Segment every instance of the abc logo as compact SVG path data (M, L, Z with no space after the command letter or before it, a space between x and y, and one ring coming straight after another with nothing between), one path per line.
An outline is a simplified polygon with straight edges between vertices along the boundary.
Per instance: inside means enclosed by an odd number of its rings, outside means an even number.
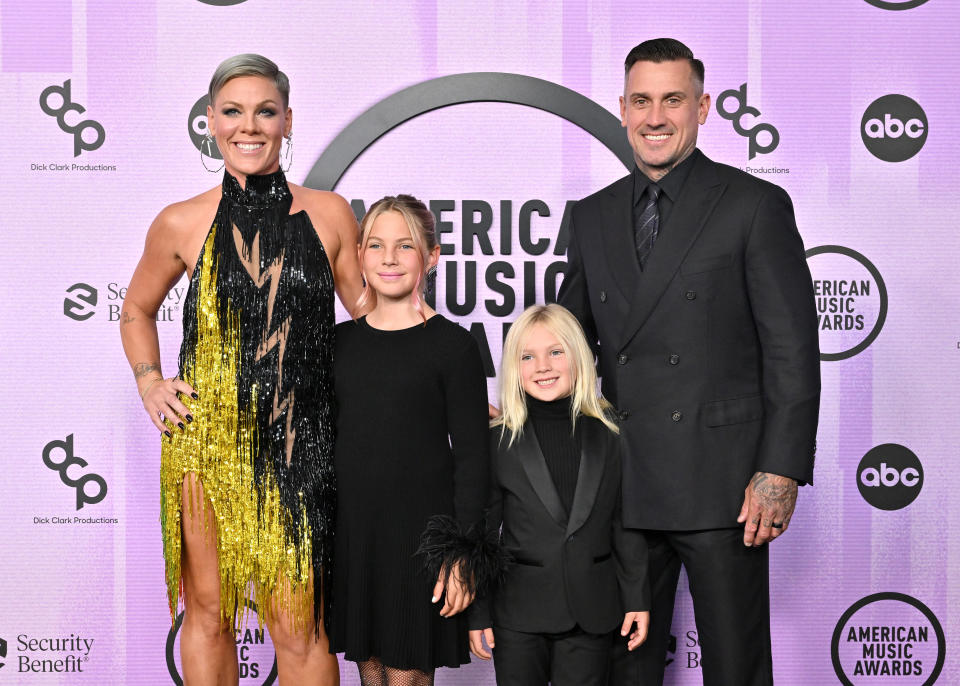
M896 510L905 507L914 501L919 494L923 484L923 471L921 463L915 454L906 447L896 444L883 444L872 449L862 458L857 470L857 486L862 496L871 505L882 510Z
M890 162L899 162L907 160L917 154L924 145L928 131L928 122L924 111L914 100L902 95L892 94L881 97L870 104L864 113L861 124L861 134L864 143L869 152L879 159Z
M192 106L188 120L188 132L193 145L204 155L219 160L223 158L215 142L205 137L208 132L207 109L209 102L209 96L205 94Z

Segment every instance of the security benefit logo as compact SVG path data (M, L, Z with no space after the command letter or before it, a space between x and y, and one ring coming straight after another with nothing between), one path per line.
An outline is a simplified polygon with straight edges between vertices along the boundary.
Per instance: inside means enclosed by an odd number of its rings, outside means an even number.
M917 102L906 96L897 94L891 94L880 97L868 106L861 120L861 137L868 151L878 159L889 162L902 162L915 156L922 148L926 140L929 128L926 114Z
M936 683L944 665L946 649L944 632L938 619L930 609L918 599L901 593L885 592L867 596L854 603L840 618L833 633L831 649L833 666L841 684L848 686L883 683L895 683L902 686L930 686Z
M806 250L808 265L811 271L816 301L821 360L832 361L847 359L861 353L878 337L885 321L888 303L886 287L879 271L866 257L854 250L843 246L825 245Z
M202 156L222 161L222 155L213 138L207 136L208 132L207 108L210 103L208 94L204 94L193 104L188 117L188 134L192 143L200 152ZM212 163L210 167L215 167L216 163Z
M744 123L744 118L748 116L758 118L762 115L757 108L748 104L747 83L745 82L737 89L729 89L721 92L716 101L716 110L721 117L731 121L737 134L748 139L749 143L748 148L750 161L758 154L767 154L772 152L778 147L780 139L778 130L769 123L756 123L748 129Z
M17 635L15 640L9 644L0 638L0 668L21 674L78 674L88 672L95 639L73 633L52 635L24 634ZM42 683L29 679L18 683ZM56 683L74 683L71 681L63 681L57 680Z
M245 599L244 603L247 611L240 610L240 614L245 616L242 625L235 633L239 672L239 682L241 686L270 686L276 683L278 674L275 652L264 628L258 627L256 617L257 607L254 602ZM179 639L185 613L181 612L177 617L173 627L168 634L166 645L166 662L172 682L178 686L183 686L183 679L181 675L180 652Z
M40 94L39 103L42 111L46 114L55 118L60 129L73 136L74 143L73 148L75 158L85 151L92 151L101 147L105 140L105 130L100 123L92 119L77 121L78 116L71 116L72 123L68 123L67 116L71 112L81 115L86 111L83 106L72 101L71 94L71 80L67 79L62 85L52 85L44 89Z
M860 493L866 502L876 508L884 510L899 510L911 504L919 495L923 485L924 475L920 460L913 452L904 446L896 444L883 444L873 448L864 455L857 468L857 485Z
M83 472L88 466L88 462L75 454L74 445L74 434L70 434L63 440L53 440L45 445L42 452L42 461L47 468L59 475L60 480L66 487L74 489L76 494L76 511L80 510L86 505L93 505L99 503L106 497L108 489L107 484L103 477L98 474L89 471Z
M75 321L85 321L91 319L101 310L109 322L120 321L122 307L128 288L115 281L110 281L103 290L84 282L74 283L66 289L63 304L63 315ZM178 314L188 286L177 285L170 290L156 315L156 322L173 322L179 320ZM100 290L106 291L101 299ZM101 307L100 300L104 300Z

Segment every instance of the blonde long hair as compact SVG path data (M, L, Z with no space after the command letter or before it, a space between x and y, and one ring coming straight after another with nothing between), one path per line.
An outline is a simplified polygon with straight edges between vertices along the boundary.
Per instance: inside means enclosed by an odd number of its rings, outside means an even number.
M491 426L501 426L503 433L510 433L509 446L522 432L528 413L520 370L520 358L524 343L530 330L536 325L543 325L559 340L570 365L571 383L571 428L580 415L596 418L614 433L619 433L619 427L606 415L611 406L598 391L594 359L580 324L568 310L557 304L531 306L524 310L511 327L504 342L501 367L500 416L492 422Z

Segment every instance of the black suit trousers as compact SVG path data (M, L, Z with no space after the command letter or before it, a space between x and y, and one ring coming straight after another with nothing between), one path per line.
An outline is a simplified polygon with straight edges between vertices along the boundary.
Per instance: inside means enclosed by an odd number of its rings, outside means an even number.
M701 651L701 665L704 686L769 686L773 685L769 615L768 546L745 548L742 527L699 531L644 531L649 549L649 570L652 596L651 625L647 641L631 654L619 641L614 644L610 686L660 686L663 682L677 586L681 564L687 571Z
M531 633L515 631L500 627L494 627L496 645L493 651L497 686L547 686L548 682L553 686L602 686L606 683L613 632L602 634L590 634L578 628L559 634Z

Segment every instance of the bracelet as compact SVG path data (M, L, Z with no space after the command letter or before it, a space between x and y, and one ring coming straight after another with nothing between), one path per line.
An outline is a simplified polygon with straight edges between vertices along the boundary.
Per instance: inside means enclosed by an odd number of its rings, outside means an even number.
M163 377L157 377L146 386L140 394L141 401L144 398L149 389L159 381L164 381Z

